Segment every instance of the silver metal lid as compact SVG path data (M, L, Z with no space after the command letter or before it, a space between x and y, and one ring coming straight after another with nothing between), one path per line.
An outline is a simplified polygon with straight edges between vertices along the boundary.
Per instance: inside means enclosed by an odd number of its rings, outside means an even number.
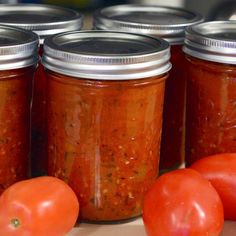
M0 70L4 70L13 69L23 68L37 63L38 59L38 48L39 40L37 34L33 33L33 32L22 29L9 26L0 25Z
M140 79L163 74L170 70L171 66L169 61L170 55L170 51L169 44L165 41L161 39L157 39L147 36L135 34L114 32L110 31L74 31L76 32L63 33L46 39L44 45L44 53L42 61L45 67L53 71L63 74L80 78L96 79L101 80L123 80Z
M236 64L236 21L215 21L211 22L208 22L196 25L191 27L187 29L186 34L185 45L183 49L185 53L198 58L210 61L231 64Z
M202 16L196 13L182 9L177 8L165 7L151 5L131 4L125 5L118 5L105 8L96 11L94 15L94 19L93 23L95 29L106 30L113 30L124 31L133 33L137 33L155 36L163 38L172 44L183 44L184 40L184 32L186 27L203 21Z
M81 14L73 10L50 5L32 4L0 4L0 24L4 24L22 28L33 31L39 35L40 39L40 43L43 43L44 39L48 36L59 33L66 32L74 30L78 30L82 28L83 18Z

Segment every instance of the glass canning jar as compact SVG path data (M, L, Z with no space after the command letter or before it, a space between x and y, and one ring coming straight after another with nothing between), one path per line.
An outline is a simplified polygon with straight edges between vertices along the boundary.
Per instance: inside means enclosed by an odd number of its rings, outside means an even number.
M32 93L31 88L34 73L38 59L38 36L32 32L17 28L0 25L0 195L7 187L16 182L27 178L29 171L30 135L30 110Z
M186 37L184 49L188 61L187 72L187 96L186 137L186 164L189 165L202 157L218 153L232 152L236 152L236 92L236 36L236 23L225 21L208 22L189 28L186 33Z
M163 125L161 143L160 167L161 173L171 169L179 167L184 162L185 128L185 110L186 80L185 76L186 68L186 60L182 48L184 41L184 32L187 27L198 23L203 20L202 16L193 12L178 8L155 6L151 5L133 4L129 4L125 5L118 5L104 8L96 11L94 15L94 28L102 30L114 30L138 33L162 38L169 42L171 46L171 58L172 68L169 76L166 81L165 92L163 117Z
M100 31L85 31L58 35L45 40L43 60L48 80L48 138L49 174L63 179L73 188L79 199L81 206L81 219L90 221L103 222L110 222L130 219L141 214L143 196L156 179L158 172L159 152L165 80L171 66L169 62L169 44L163 40L141 35L124 33Z
M44 39L49 36L55 34L75 30L81 30L83 19L81 14L73 10L50 5L34 4L1 4L0 11L0 24L5 24L33 31L40 37L40 46L39 55L42 56ZM43 67L40 61L34 77L33 92L31 126L31 162L32 176L47 175L47 150L46 117L46 79Z

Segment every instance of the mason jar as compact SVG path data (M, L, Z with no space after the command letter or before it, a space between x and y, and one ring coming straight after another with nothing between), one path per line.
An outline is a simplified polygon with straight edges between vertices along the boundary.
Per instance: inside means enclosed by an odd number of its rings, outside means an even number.
M97 11L94 15L94 28L102 30L114 30L131 32L163 38L171 44L171 62L173 66L170 75L166 81L166 86L164 102L163 122L163 126L161 144L160 169L162 172L179 167L184 162L184 152L185 138L184 134L185 126L185 107L186 85L185 73L186 69L186 61L182 48L184 41L184 32L187 27L200 22L203 20L202 16L197 13L178 8L164 7L151 5L133 4L128 5L120 5L108 7Z
M81 29L83 20L82 15L76 11L51 5L35 4L1 4L0 11L0 24L5 24L33 31L40 37L40 44L39 55L42 56L43 50L43 43L45 38L51 35L64 32ZM46 139L47 141L46 126L46 78L44 74L43 66L39 63L34 79L33 89L32 112L31 143L31 160L32 176L47 175L47 146Z
M236 43L235 39L236 35L236 23L228 21L216 21L203 23L192 27L187 30L184 50L188 61L187 68L187 90L186 143L186 164L189 165L195 161L206 156L221 153L236 152L236 92Z
M12 27L0 25L0 194L9 186L18 181L28 178L29 168L30 138L30 113L31 97L32 93L31 88L34 73L38 59L38 36L32 32Z
M134 34L104 31L86 31L65 33L46 39L44 47L43 63L46 69L48 94L48 139L49 175L55 176L64 180L70 185L77 195L81 205L81 219L86 221L107 222L126 220L141 215L143 196L154 182L158 173L159 153L165 81L171 66L169 59L170 55L168 43L160 39Z

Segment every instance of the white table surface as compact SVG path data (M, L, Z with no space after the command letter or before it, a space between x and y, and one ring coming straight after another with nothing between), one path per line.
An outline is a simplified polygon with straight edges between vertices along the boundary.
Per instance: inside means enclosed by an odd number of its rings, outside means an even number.
M85 224L81 224L77 227L73 228L73 230L65 236L146 236L145 231L142 220L138 219L131 222L123 224L105 225ZM226 221L224 227L222 234L219 236L236 236L236 222Z

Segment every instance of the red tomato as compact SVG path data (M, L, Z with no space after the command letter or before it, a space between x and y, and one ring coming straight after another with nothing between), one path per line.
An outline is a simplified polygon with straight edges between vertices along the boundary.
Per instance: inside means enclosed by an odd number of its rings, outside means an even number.
M39 177L33 179L17 182L4 191L0 197L0 236L10 236L14 235L21 236L64 236L74 225L78 216L79 208L79 204L76 195L68 185L61 180L54 177Z
M191 167L203 175L207 179L209 180L214 187L218 193L223 203L225 219L232 220L236 220L236 153L226 153L224 154L220 154L206 157L194 163Z
M220 199L216 191L212 186L209 181L205 180L200 174L193 170L189 169L182 169L167 173L159 177L144 199L143 218L147 234L151 236L215 236L219 235L222 229L224 221L223 212L223 207Z

